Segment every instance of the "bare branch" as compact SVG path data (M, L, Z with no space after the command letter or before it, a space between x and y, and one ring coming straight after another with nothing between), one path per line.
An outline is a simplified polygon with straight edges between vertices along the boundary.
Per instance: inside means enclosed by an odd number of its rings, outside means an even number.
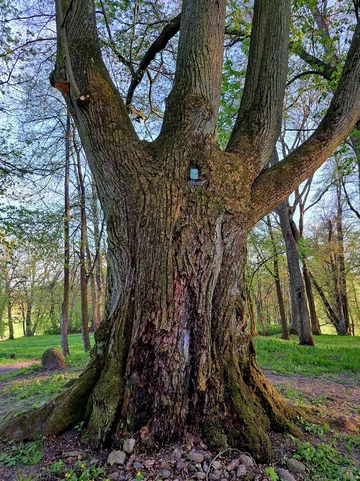
M113 39L106 12L105 6L104 5L103 0L100 0L101 10L101 12L104 18L105 24L109 39L109 45L111 49L118 59L122 64L129 68L130 72L133 77L135 75L135 71L133 65L130 61L126 60L124 56L120 53Z
M342 184L345 195L346 200L348 205L350 209L356 216L360 221L360 213L353 205L349 197L348 193L346 189L345 183L343 177L342 179Z
M134 72L132 76L132 80L127 94L126 103L128 109L132 102L133 96L136 88L141 81L148 67L157 54L165 48L171 38L173 38L179 30L180 26L180 14L169 22L163 29L160 34L152 44L147 51L142 59L136 72Z
M327 79L327 78L323 73L323 72L315 70L308 70L310 71L305 71L300 73L296 75L289 81L288 81L286 85L287 87L291 85L292 83L301 78L308 75L320 75Z

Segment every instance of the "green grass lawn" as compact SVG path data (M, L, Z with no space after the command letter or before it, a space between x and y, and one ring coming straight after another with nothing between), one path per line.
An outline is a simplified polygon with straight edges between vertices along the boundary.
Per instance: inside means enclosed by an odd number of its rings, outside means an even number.
M323 335L315 337L316 347L302 346L298 346L298 339L294 336L292 341L283 341L278 335L267 337L259 337L255 338L257 357L259 363L263 369L267 369L279 374L288 375L293 375L295 374L314 377L319 376L327 376L344 374L358 377L360 381L360 336L350 337L346 336L342 337L334 335Z
M281 339L279 333L268 337L259 337L255 338L257 357L262 368L267 369L279 374L288 375L298 374L313 377L321 375L344 374L360 377L360 337L341 337L334 335L323 335L315 338L316 347L299 346L297 338L293 335L293 340L285 341ZM10 341L9 340L0 342L0 364L33 360L40 360L42 354L48 347L54 347L61 350L61 340L60 335L43 335L30 338L23 337ZM69 339L70 355L67 360L69 365L85 365L89 355L84 353L80 334L70 334ZM9 354L15 354L15 358L11 359Z
M61 352L61 335L43 335L39 336L35 336L30 338L24 337L17 338L13 340L0 341L0 365L33 360L40 360L43 352L47 349L53 347L59 349ZM74 365L78 366L85 365L89 357L89 353L84 353L81 334L70 334L68 337L69 342L70 356L67 357L67 362L70 366ZM10 357L11 353L16 356L12 359Z

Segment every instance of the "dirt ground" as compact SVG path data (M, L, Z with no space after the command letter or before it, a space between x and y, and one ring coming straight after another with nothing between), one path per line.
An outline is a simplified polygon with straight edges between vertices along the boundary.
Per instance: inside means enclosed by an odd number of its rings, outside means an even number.
M331 428L341 433L355 433L360 427L360 386L357 380L349 377L330 379L317 379L300 376L282 376L269 372L265 372L266 376L279 390L288 402L298 407L308 407L314 415L320 416L322 422L327 422ZM39 467L37 464L35 475L33 467L21 467L22 472L30 476L25 479L38 480L50 480L39 473L42 467L49 466L60 459L65 459L65 463L74 463L74 459L64 457L64 453L69 452L78 453L78 460L86 457L94 459L105 469L105 474L112 479L121 479L111 477L114 470L106 466L108 451L93 452L82 442L82 433L78 431L70 431L59 437L46 439L43 443L44 455ZM10 409L24 410L31 406L33 401L29 399L17 399L15 394L10 395L7 388L15 381L41 381L52 375L39 371L33 371L17 377L13 380L6 380L0 381L0 424ZM284 457L290 457L296 450L296 442L285 435L273 434L271 437L274 448L276 463L280 464ZM166 465L175 466L172 459L173 447L167 450L161 450L151 458L154 466ZM0 462L0 481L17 481L24 478L19 478L19 467L8 467ZM22 367L26 367L34 362L0 365L0 375L9 373ZM262 467L258 466L253 479L263 481L271 478L265 476ZM172 472L168 480L187 480L193 478L179 475ZM305 439L312 441L313 433L305 433ZM144 462L143 458L139 455L131 461ZM298 475L296 481L307 480L302 475ZM136 479L135 475L130 476L131 468L128 468L129 479ZM206 453L209 459L217 453ZM230 457L224 463L232 461ZM159 479L150 477L145 479ZM60 478L50 478L54 480Z
M323 409L323 414L334 423L338 422L341 428L341 418L344 422L348 421L351 430L350 423L355 429L360 427L360 386L358 382L355 378L338 376L337 380L312 378L301 376L282 376L274 374L270 372L265 372L266 376L274 386L300 408L302 404L308 404L320 410Z
M17 370L21 368L25 368L35 364L40 364L40 361L26 361L24 362L19 362L10 364L0 365L0 375L8 374L9 373Z

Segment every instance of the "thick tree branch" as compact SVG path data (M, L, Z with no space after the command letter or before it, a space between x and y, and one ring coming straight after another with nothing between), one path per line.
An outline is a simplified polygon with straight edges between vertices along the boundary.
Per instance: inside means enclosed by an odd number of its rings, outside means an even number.
M245 161L253 179L259 174L262 169L270 160L275 143L278 137L281 124L284 94L286 82L287 68L290 15L290 0L275 0L271 2L267 0L255 0L254 17L252 29L248 66L243 96L237 119L226 151L240 155Z
M259 219L269 212L292 192L300 183L313 174L334 151L339 144L350 132L360 118L360 27L357 26L337 89L326 114L319 126L311 137L278 164L269 169L264 170L255 181L252 187L252 197L255 215Z
M58 46L56 66L51 78L52 84L56 87L60 84L68 84L68 89L61 90L75 121L93 173L96 177L101 192L109 192L109 186L113 185L115 180L124 182L129 186L129 173L137 171L135 151L139 146L139 141L126 110L124 103L118 91L112 81L103 61L96 26L94 3L87 0L74 0L70 2L63 0L57 0L57 16ZM119 151L114 156L113 144L118 145ZM100 151L101 155L97 157L95 153Z
M182 7L178 53L174 85L168 100L165 112L162 133L159 135L175 135L178 139L183 138L185 130L193 139L193 143L198 142L201 137L208 140L215 137L220 99L223 55L226 5L226 0L185 0Z

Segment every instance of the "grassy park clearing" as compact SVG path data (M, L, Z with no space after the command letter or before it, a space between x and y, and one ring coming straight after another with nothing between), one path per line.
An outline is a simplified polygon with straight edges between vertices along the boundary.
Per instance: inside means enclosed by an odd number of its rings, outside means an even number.
M255 339L258 361L270 380L290 403L303 410L304 415L299 417L298 423L305 436L301 441L290 436L274 435L275 466L281 465L290 455L302 461L306 467L306 473L298 475L297 480L351 481L360 477L360 337L342 337L327 335L316 337L316 348L298 346L295 338L289 342L281 340L278 333L268 337L259 337ZM60 393L66 384L80 373L86 364L89 354L83 353L81 335L75 334L69 336L71 356L67 358L69 368L64 372L44 373L39 364L15 370L18 364L40 361L42 352L49 347L60 347L60 336L37 336L0 342L0 414L1 420L13 417L17 412L41 405ZM0 456L0 480L29 481L45 479L78 481L105 480L108 475L105 464L91 465L90 455L81 458L81 462L75 459L57 459L53 442L39 440L28 444L1 443ZM83 426L81 422L70 435L80 447ZM269 480L279 479L269 466L267 471ZM134 480L149 479L139 474Z

